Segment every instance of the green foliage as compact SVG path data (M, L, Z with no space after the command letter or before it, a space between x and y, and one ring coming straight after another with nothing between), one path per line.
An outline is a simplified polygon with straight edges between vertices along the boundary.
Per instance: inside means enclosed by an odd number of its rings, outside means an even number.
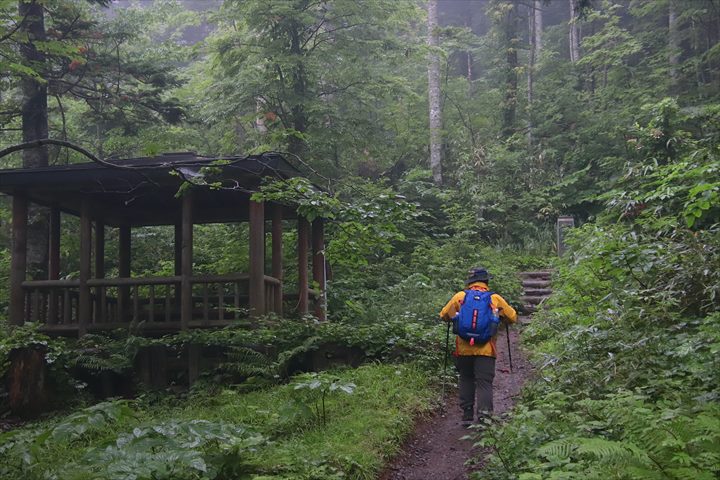
M136 427L131 433L119 435L114 445L103 448L96 447L88 452L81 461L79 468L68 467L69 478L92 478L100 475L108 479L123 479L130 475L134 478L147 480L194 478L210 479L236 477L255 472L256 468L247 462L255 449L267 441L264 437L235 424L202 420L185 421L171 421L145 427Z
M76 413L72 414L53 425L43 428L11 431L0 434L0 455L4 459L0 468L0 473L9 477L15 474L20 474L25 478L41 478L45 477L44 467L43 463L46 459L47 448L52 448L57 444L78 444L90 437L93 433L126 420L132 417L132 412L125 401L115 401L98 404Z
M104 446L101 434L124 424L133 423L135 414L126 401L113 401L99 404L69 416L47 428L5 433L0 454L4 460L0 473L10 475L22 472L24 478L55 478L78 479L102 478L110 480L133 478L139 480L194 478L211 479L246 474L255 470L247 463L247 459L255 449L267 441L264 437L235 424L202 420L173 421L134 427L130 433L122 433ZM45 456L48 449L56 450L60 446L84 449L83 454L68 462L48 467ZM84 442L91 438L101 443L90 447Z
M47 420L42 424L0 434L0 476L9 478L44 479L153 479L168 478L191 479L250 478L319 480L340 478L369 479L375 476L385 461L399 449L401 439L410 432L414 415L427 411L433 395L425 370L414 365L375 365L335 372L313 377L298 377L296 384L283 385L247 393L228 388L193 391L188 398L166 397L151 403L145 400L106 402L68 416ZM323 425L298 399L298 393L316 394L325 389L326 421ZM316 378L322 386L311 389ZM307 388L295 389L308 380Z
M45 351L45 359L48 364L53 364L61 353L62 350L58 342L52 340L47 336L38 331L37 325L29 324L28 325L13 328L5 335L0 336L0 378L4 377L9 366L9 358L12 351L17 349L28 348L39 348Z
M685 226L687 203L696 197L698 181L712 183L717 175L717 135L707 131L702 138L678 127L676 104L669 99L657 105L647 128L636 127L639 159L628 162L627 175L609 195L610 207L595 223L586 225L571 234L572 255L560 264L553 285L555 294L525 332L525 340L540 367L540 379L525 390L523 401L508 424L491 429L479 442L495 451L489 466L475 478L492 479L516 478L523 479L596 478L645 479L715 478L720 472L718 406L720 387L718 355L720 348L720 304L718 298L720 239L717 225L702 215L701 221Z
M412 223L421 214L415 211L417 206L387 187L358 179L349 179L349 183L342 184L338 193L334 194L315 188L306 178L297 177L288 180L272 182L263 186L260 192L253 194L252 199L259 201L272 201L295 206L298 214L310 221L319 218L333 220L328 229L329 242L326 251L328 261L339 268L351 270L365 265L392 252L397 244L406 240L403 229L412 228Z
M326 397L333 394L342 393L349 395L353 394L357 384L350 382L341 382L339 378L333 377L326 374L313 372L297 376L292 384L295 390L303 393L304 400L299 400L306 405L310 403L314 403L315 409L315 417L322 427L327 427Z

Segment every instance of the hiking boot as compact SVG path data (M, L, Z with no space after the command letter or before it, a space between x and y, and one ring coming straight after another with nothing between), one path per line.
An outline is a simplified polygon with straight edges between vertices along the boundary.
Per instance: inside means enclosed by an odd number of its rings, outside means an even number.
M491 413L484 411L477 411L477 421L473 422L471 428L477 431L481 432L485 430L490 427L494 423L493 418Z
M463 411L462 419L462 423L466 424L467 425L471 424L474 420L474 414L472 409L468 409Z

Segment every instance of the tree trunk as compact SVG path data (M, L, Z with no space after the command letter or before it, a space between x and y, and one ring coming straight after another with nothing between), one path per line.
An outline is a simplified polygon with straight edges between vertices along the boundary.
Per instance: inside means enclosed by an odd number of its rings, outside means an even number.
M39 345L35 345L16 349L10 352L9 359L9 366L7 374L8 406L13 414L23 417L34 417L47 409L47 402L48 398L45 379L46 379L45 347Z
M542 43L542 5L541 0L534 0L529 17L529 28L530 50L528 73L528 144L532 146L534 141L533 136L533 113L534 77L535 67L541 51Z
M542 47L543 19L542 0L534 0L533 18L534 26L533 32L534 34L533 45L535 49L535 59L538 60Z
M669 0L668 17L668 45L669 53L668 58L670 82L670 93L674 93L677 89L678 79L678 67L680 59L680 45L676 6L674 0Z
M22 104L21 110L23 142L27 142L48 138L48 117L47 88L46 84L27 74L21 78ZM25 64L34 70L42 77L45 72L45 54L38 50L34 42L42 42L46 40L43 6L35 0L28 2L20 0L18 4L18 11L21 18L26 18L20 30L29 40L20 44L20 52ZM29 215L27 260L29 273L35 278L45 278L47 274L48 244L48 212L46 208L31 207ZM23 168L44 167L48 165L48 151L46 146L23 150Z
M573 64L579 61L581 57L580 48L581 35L579 25L579 13L578 0L569 0L570 10L569 33L569 39L570 59Z
M291 43L290 50L291 54L296 58L297 62L292 74L292 84L293 92L295 97L294 104L291 108L293 128L297 134L303 134L307 131L308 118L303 104L306 94L306 75L303 62L302 64L303 54L299 30L301 26L293 25L291 29L290 38ZM298 135L293 135L289 137L288 151L300 157L305 147L305 141Z
M518 62L518 15L517 16L518 5L517 0L513 0L511 9L509 8L503 21L503 29L506 53L506 67L505 75L506 79L505 92L505 98L503 108L503 115L502 132L503 136L508 137L514 133L518 96L518 76L517 72Z
M437 0L429 0L428 5L428 18L427 22L428 30L428 38L427 42L430 50L429 54L428 75L429 115L430 139L430 164L433 176L434 183L439 186L442 184L441 144L442 140L441 133L442 124L440 98L440 66L439 57L436 50L439 44Z

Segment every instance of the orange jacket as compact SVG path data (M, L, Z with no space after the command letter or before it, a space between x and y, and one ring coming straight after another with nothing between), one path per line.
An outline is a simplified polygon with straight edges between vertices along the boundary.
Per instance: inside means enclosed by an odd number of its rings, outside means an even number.
M471 345L468 341L456 336L456 343L455 356L485 356L496 357L497 353L496 348L496 336L483 345ZM461 291L456 293L440 312L440 319L446 321L451 321L454 316L458 313L465 297L465 291ZM517 321L517 312L499 295L494 293L491 297L492 305L498 309L501 317L507 322L514 323ZM466 289L485 291L489 291L488 285L483 282L476 282L469 285Z

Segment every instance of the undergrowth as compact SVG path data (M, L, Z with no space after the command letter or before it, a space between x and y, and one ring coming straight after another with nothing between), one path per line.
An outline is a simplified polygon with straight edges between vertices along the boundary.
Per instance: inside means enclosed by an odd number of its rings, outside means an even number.
M240 479L371 479L394 452L412 428L414 418L428 410L434 396L426 370L415 363L400 365L370 364L354 370L341 370L297 378L294 382L250 393L242 393L230 388L196 389L182 402L167 396L151 402L145 400L104 402L73 414L0 435L0 478L85 480L90 479ZM320 384L325 406L322 418L316 415L313 382Z
M584 226L573 234L571 254L560 266L553 282L554 293L545 310L535 316L523 337L539 368L539 380L528 387L508 423L488 430L478 442L492 453L486 468L474 478L503 480L588 479L712 480L720 477L720 240L720 226L716 224L720 203L717 191L720 179L720 153L717 132L710 127L702 137L681 129L677 103L668 99L649 107L653 116L647 127L634 127L638 142L618 187L602 196L608 207L597 223Z

